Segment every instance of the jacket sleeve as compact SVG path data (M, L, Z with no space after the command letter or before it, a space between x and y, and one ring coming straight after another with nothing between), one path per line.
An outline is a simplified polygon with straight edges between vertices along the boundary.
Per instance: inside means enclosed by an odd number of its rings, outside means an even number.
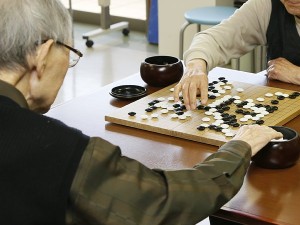
M151 225L162 224L166 225L183 224L195 224L216 211L236 194L243 182L244 177L250 162L251 149L247 143L240 141L231 141L220 148L218 152L211 155L203 162L190 169L171 171L150 169L135 160L122 156L119 148L99 138L91 138L90 142L81 163L72 187L71 197L72 209L79 224L98 224Z

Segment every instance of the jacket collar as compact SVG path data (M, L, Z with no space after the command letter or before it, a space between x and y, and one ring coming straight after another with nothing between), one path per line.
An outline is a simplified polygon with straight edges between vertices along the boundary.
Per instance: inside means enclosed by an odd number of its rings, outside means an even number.
M20 107L29 109L27 102L24 97L22 93L17 89L13 86L1 80L0 81L0 95L7 97L16 102Z

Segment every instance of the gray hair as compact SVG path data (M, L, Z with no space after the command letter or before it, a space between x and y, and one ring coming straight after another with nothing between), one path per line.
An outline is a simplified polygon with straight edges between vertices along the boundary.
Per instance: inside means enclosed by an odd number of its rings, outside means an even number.
M16 70L22 68L28 69L27 57L35 52L38 43L39 43L43 40L53 39L54 41L58 41L68 43L72 40L72 28L70 15L68 11L59 0L1 0L0 3L0 70L6 69L11 70Z

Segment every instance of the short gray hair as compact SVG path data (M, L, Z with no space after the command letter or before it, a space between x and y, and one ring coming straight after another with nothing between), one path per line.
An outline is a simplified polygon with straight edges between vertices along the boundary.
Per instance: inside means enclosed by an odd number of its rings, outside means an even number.
M0 70L6 69L11 70L16 70L22 68L28 69L27 56L35 52L38 42L49 39L66 43L70 42L72 39L72 24L70 15L68 11L59 0L1 0L0 3Z

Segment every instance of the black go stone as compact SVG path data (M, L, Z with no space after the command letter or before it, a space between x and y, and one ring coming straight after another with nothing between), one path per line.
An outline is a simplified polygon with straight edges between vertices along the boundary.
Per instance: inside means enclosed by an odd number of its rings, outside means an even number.
M218 93L220 91L216 90L212 90L213 93Z
M182 105L178 104L173 104L173 107L176 108L180 107Z
M148 112L152 112L154 110L151 108L146 108L145 111Z
M212 108L210 106L206 106L205 105L204 110L208 111Z
M185 113L182 111L176 111L175 113L178 115L183 115Z
M257 124L261 125L264 124L264 120L257 120L256 123Z
M225 106L222 108L225 112L226 111L230 110L230 107L229 106Z
M272 100L271 103L275 105L279 103L279 101L277 100Z
M231 125L234 127L240 127L240 124L239 123L235 123Z
M218 81L214 81L211 83L215 84L218 84Z
M208 98L211 99L216 99L216 96L214 95L208 95Z
M211 86L214 86L214 83L210 83L207 85Z
M276 111L277 109L278 111L278 107L276 106L272 106L272 108L271 106L272 110Z
M129 112L128 115L133 116L137 115L136 114L136 112Z
M280 95L276 97L278 98L276 99L280 100L284 100L286 98L284 96Z
M222 131L222 127L217 127L214 129L218 132L221 132Z
M199 110L204 109L206 107L203 105L198 105L197 108Z
M224 77L219 77L218 79L221 81L227 79Z
M252 113L249 111L243 111L243 115L250 115Z
M263 104L255 104L255 108L256 107L260 108L264 106Z
M225 117L229 117L229 114L227 113L223 113L220 115L224 118Z
M209 125L209 127L207 127L211 130L214 130L216 126L214 125Z
M298 96L291 94L293 95L289 95L289 98L292 99L294 99Z
M293 92L292 96L293 95L294 95L298 97L299 95L300 97L300 92Z
M205 128L204 126L198 126L197 129L198 130L202 131L206 129Z
M238 114L243 114L244 111L242 109L238 109L234 112Z

